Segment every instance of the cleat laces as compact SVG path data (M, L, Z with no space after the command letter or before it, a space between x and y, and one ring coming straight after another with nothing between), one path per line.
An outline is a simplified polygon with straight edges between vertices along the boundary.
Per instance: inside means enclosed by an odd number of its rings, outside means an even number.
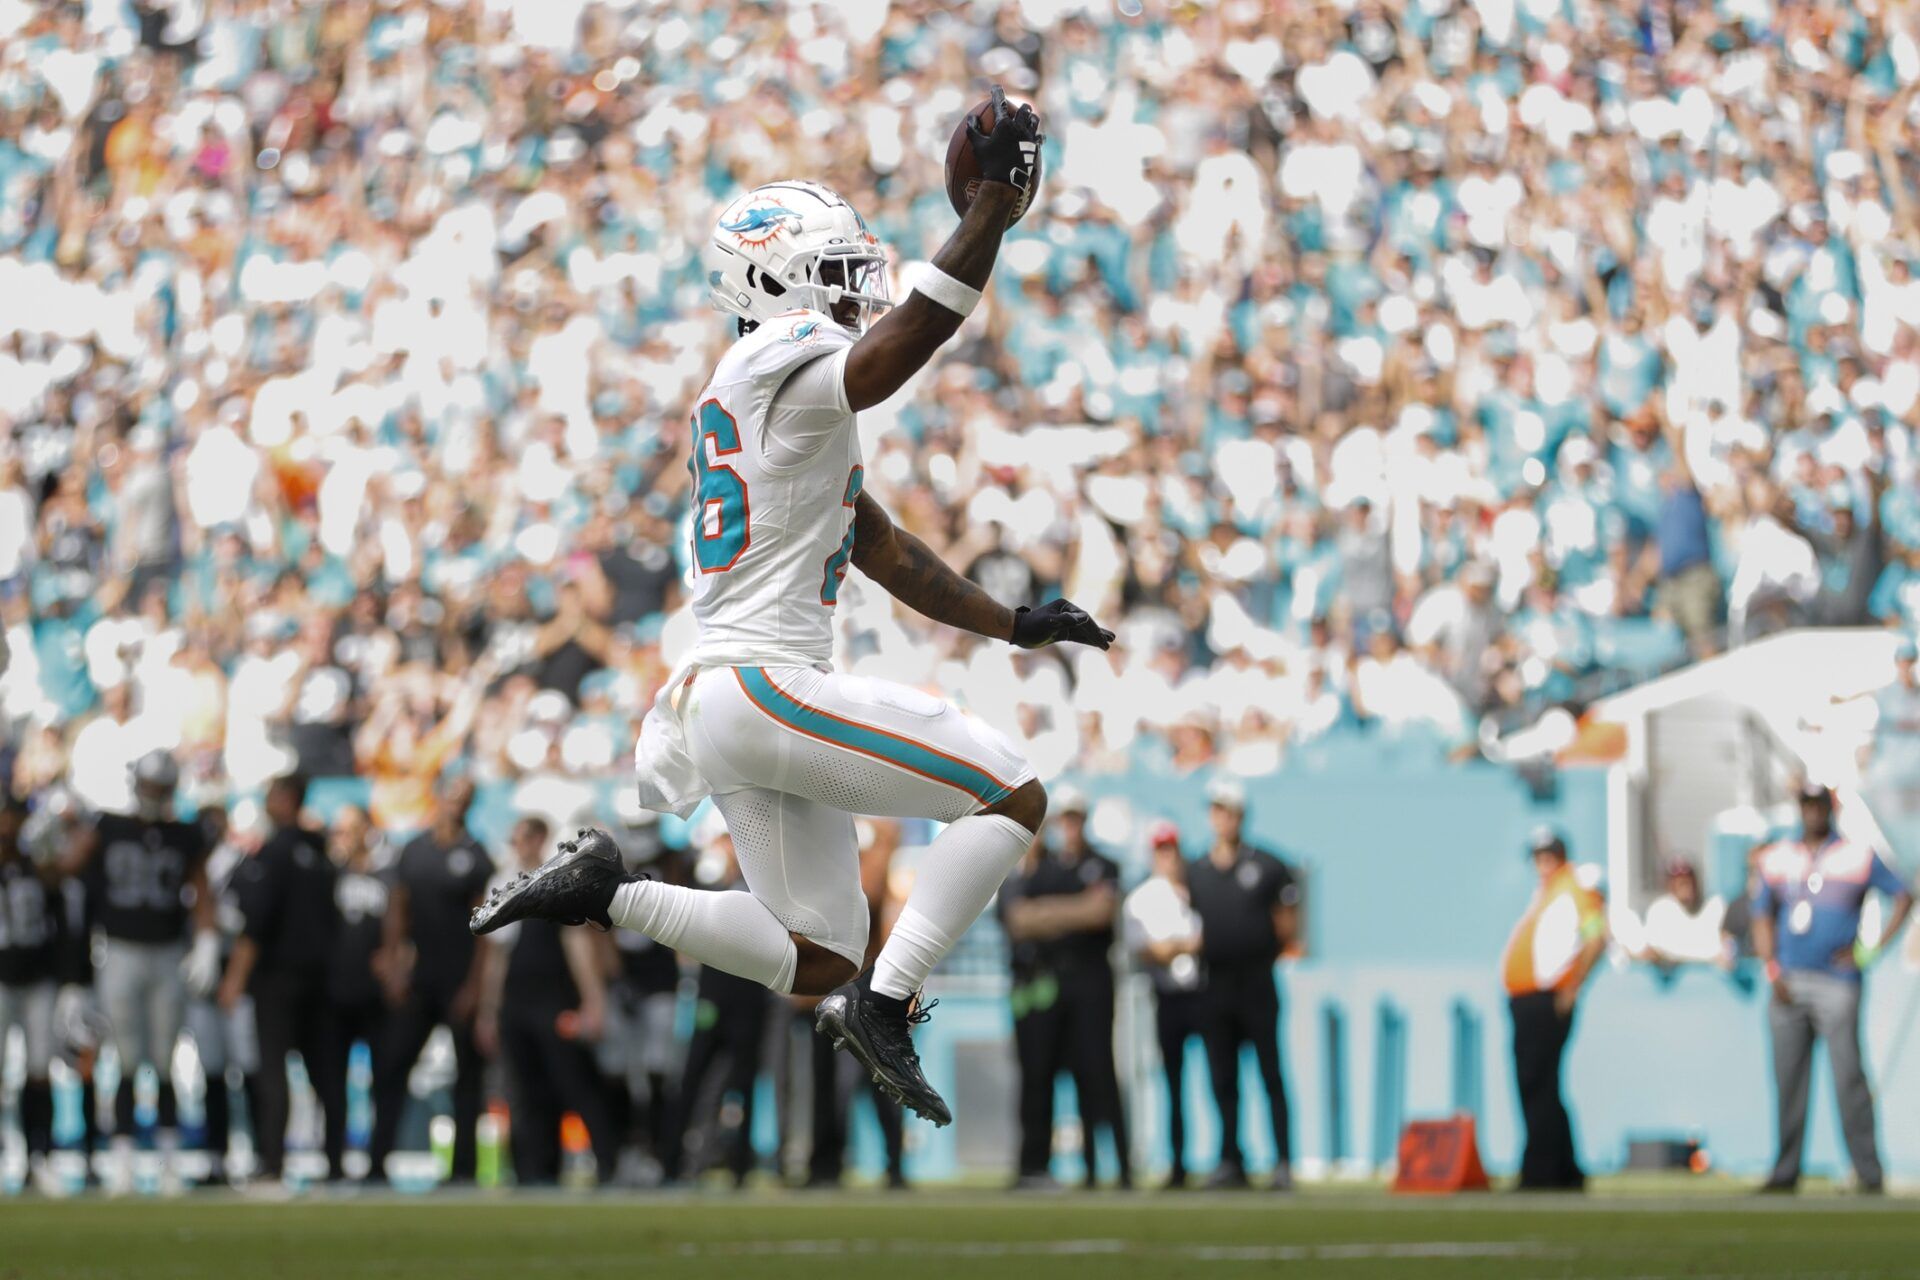
M914 1003L910 1005L901 1023L896 1023L889 1019L881 1019L880 1025L889 1043L889 1047L917 1069L919 1060L911 1038L911 1027L924 1024L931 1019L931 1009L939 1003L938 998L922 1003L916 993Z

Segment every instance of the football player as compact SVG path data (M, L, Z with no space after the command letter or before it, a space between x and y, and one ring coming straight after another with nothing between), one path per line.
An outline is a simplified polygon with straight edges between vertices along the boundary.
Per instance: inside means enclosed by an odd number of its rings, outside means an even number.
M57 876L55 889L56 925L51 964L56 991L54 1010L54 1051L80 1080L79 1153L82 1158L82 1184L90 1188L100 1185L95 1158L101 1142L94 1074L97 1050L107 1037L106 1021L98 1008L92 947L92 909L83 880ZM56 785L39 793L22 833L22 842L31 858L40 865L56 867L71 847L82 820L80 803L70 790Z
M931 971L981 912L1043 823L1046 795L1020 751L1000 732L921 690L833 672L831 618L844 574L853 566L909 607L938 622L1028 649L1068 640L1107 648L1113 636L1067 600L1011 610L940 560L865 493L856 413L887 400L953 336L980 299L1015 204L1033 181L1042 134L1032 107L1013 108L995 87L989 127L967 124L982 180L959 226L896 307L887 295L885 251L858 213L834 191L807 181L774 182L743 194L721 213L707 253L712 304L735 317L739 339L717 365L693 412L693 551L698 642L648 714L636 752L643 802L685 816L709 794L728 824L749 893L705 893L626 876L612 839L587 829L543 867L500 889L473 914L476 933L528 916L633 928L706 964L786 993L823 996L815 1025L854 1054L889 1095L939 1125L952 1117L924 1076L910 1038L917 994ZM942 820L895 926L869 971L860 972L869 926L852 814Z
M53 1104L49 1075L52 1052L56 993L55 964L61 906L58 889L49 882L50 874L30 861L21 839L28 814L27 802L10 794L0 794L0 1062L4 1062L4 1050L12 1027L21 1029L26 1066L18 1097L19 1122L28 1152L30 1178L36 1187L48 1192L56 1190L47 1162L51 1151Z
M201 827L173 816L179 769L170 754L157 750L141 755L132 765L133 814L102 813L78 835L62 866L65 875L86 878L96 925L105 938L98 973L99 996L110 1025L120 1068L109 1191L123 1194L133 1189L134 1077L140 1064L151 1064L159 1078L157 1144L161 1152L161 1188L176 1191L177 1109L170 1067L189 989L204 995L219 981L219 946L213 900L205 873L206 842Z

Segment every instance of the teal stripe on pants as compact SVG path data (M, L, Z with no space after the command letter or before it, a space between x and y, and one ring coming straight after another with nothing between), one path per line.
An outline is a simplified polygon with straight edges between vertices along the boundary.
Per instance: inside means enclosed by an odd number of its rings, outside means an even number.
M962 790L991 806L1013 791L985 771L900 736L842 719L813 708L783 692L758 668L736 668L743 686L751 698L770 716L797 729L859 753L894 763Z

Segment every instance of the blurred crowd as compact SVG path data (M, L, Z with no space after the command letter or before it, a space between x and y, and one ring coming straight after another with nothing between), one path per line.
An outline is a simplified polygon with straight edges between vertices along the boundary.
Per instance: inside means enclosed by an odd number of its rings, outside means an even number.
M281 771L365 777L377 826L418 830L433 777L455 761L482 783L615 775L655 684L683 643L686 408L731 330L704 308L697 250L729 192L790 173L828 181L858 205L901 264L929 254L952 224L938 167L952 123L990 80L1038 103L1049 133L1044 198L1007 243L988 307L905 395L864 417L870 488L904 523L1009 601L1060 589L1121 628L1122 645L1069 663L974 645L851 589L839 610L844 654L856 667L938 687L1024 734L1042 776L1155 760L1257 776L1316 738L1369 726L1469 748L1483 723L1511 724L1581 698L1623 666L1654 667L1792 622L1915 622L1920 609L1920 283L1912 275L1916 19L1893 3L1355 0L1351 3L762 3L204 0L7 3L0 6L0 596L11 659L0 694L14 786L30 794L65 774L91 805L111 807L130 758L155 745L177 753L189 796L255 795Z

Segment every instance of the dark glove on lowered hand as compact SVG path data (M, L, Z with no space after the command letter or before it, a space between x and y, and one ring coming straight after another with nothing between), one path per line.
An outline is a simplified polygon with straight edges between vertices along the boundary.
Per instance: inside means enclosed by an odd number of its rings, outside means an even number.
M1086 644L1106 651L1116 637L1114 633L1101 627L1084 611L1062 597L1035 609L1023 606L1016 609L1011 643L1024 649L1034 649L1062 641Z

